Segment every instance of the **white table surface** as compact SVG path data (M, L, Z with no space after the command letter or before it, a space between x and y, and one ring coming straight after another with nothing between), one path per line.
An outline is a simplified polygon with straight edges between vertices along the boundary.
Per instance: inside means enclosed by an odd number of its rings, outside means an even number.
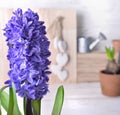
M64 85L65 93L65 98L63 107L61 115L120 115L120 97L108 97L101 94L100 86L99 82L90 82L88 83L70 84ZM59 85L50 85L49 87L50 92L43 98L42 103L42 114L40 115L51 115L51 113L56 92ZM22 111L22 102L21 98L18 98L20 108ZM5 113L2 115L6 115Z
M62 115L120 115L120 97L108 97L101 94L101 91L99 82L97 83L92 82L94 83L89 82L91 83L82 83L76 84L64 85L65 91L65 99L63 108L62 113ZM43 108L42 115L50 115L50 111L51 111L55 94L58 86L56 85L52 86L50 86L50 90L51 92L44 98L42 106Z

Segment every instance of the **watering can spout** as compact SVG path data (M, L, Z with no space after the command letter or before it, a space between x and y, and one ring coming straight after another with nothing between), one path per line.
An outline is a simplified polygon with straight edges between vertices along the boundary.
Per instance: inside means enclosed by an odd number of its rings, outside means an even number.
M79 45L78 50L80 53L84 53L92 51L93 48L102 40L106 40L107 39L105 35L104 34L100 32L98 38L94 41L91 43L91 39L87 37L82 37L78 38L78 43L79 43L78 47Z
M89 49L90 51L102 40L106 40L107 39L105 35L104 34L100 32L98 38L89 45Z

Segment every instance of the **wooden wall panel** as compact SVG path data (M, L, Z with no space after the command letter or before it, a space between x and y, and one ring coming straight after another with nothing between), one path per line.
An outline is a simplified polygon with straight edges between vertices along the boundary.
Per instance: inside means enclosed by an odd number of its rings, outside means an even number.
M59 83L75 83L77 80L77 49L76 51L77 47L77 32L76 27L77 29L76 15L76 11L74 10L60 10L44 9L35 9L39 14L41 19L45 21L45 24L47 28L48 29L55 20L60 16L64 18L63 21L63 37L64 39L67 43L68 44L67 53L69 56L69 61L65 67L64 66L63 70L67 70L68 72L68 78L64 81L60 80L58 76L52 73L50 76L50 84ZM53 47L53 37L52 39L51 34L55 34L54 33L53 31L48 31L48 35L47 35L51 42L50 49L52 53L51 58L50 58L52 62L52 64L56 64L55 58L58 52L59 54L59 51L55 50Z
M0 9L0 87L4 84L4 80L5 82L8 78L8 73L7 75L9 68L9 63L6 57L7 53L7 47L5 39L6 41L6 39L3 35L4 31L3 33L3 30L5 26L5 22L6 24L9 18L10 20L11 15L13 10L11 8L10 10L6 9Z
M85 53L81 54L83 53L77 55L77 81L80 82L84 82L95 81L99 81L99 71L105 69L107 62L107 58L105 53L94 52L92 53Z

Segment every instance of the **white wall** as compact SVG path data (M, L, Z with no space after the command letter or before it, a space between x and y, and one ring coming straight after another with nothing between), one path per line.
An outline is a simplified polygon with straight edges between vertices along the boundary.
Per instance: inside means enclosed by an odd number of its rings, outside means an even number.
M2 0L0 2L0 7L5 7L10 8L15 7L13 8L22 7L38 7L47 8L68 9L76 9L77 11L77 15L78 25L77 23L78 36L92 36L93 38L97 38L99 32L103 32L108 38L109 40L114 39L120 39L120 0ZM108 41L104 41L99 44L102 49L103 43L104 45L110 42Z

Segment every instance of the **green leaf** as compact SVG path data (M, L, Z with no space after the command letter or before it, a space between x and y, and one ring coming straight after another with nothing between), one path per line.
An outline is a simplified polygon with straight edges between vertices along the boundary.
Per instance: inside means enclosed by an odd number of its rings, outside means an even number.
M62 86L60 86L57 91L56 98L54 104L53 110L52 111L52 115L60 115L61 113L62 108L64 100L64 87Z
M0 108L0 115L2 115L1 106Z
M5 86L0 89L0 95L1 93L1 92L7 88L9 86Z
M15 88L13 83L12 85L13 97L14 104L13 115L22 115L19 109L18 105L17 96L16 98L16 93Z
M14 104L13 95L13 88L9 88L9 104L8 108L7 115L13 115Z
M0 115L2 115L1 104L1 99L0 102Z
M2 107L4 108L7 113L9 101L9 95L4 91L2 91L0 96L1 102Z
M106 47L106 54L109 60L111 60L110 52L109 48Z
M32 100L33 113L33 115L41 115L41 100Z
M109 60L112 61L114 60L115 52L114 48L107 48L106 46L106 54Z
M1 106L1 104L3 108L7 111L8 110L8 106L9 98L8 94L4 91L8 86L5 86L1 88L0 91L0 110L2 115Z
M4 86L4 87L0 89L0 98L1 104L6 111L7 113L7 115L22 115L19 109L17 100L16 95L15 89L13 84L11 89L10 87L9 90L9 96L6 92L2 91L9 86Z
M113 47L111 53L112 57L113 59L115 55L115 51Z
M1 99L0 102L0 115L2 115L1 104Z

